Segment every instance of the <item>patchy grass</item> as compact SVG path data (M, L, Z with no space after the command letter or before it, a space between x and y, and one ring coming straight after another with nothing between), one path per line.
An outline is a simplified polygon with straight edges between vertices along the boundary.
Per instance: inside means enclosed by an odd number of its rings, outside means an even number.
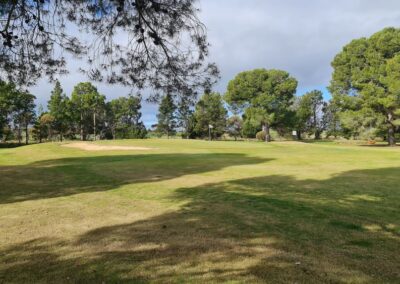
M400 278L400 148L388 148L278 142L270 144L246 142L215 142L155 139L146 140L103 141L95 143L104 146L122 146L151 147L152 151L91 151L62 147L57 143L52 143L0 150L0 283L46 283L197 282L344 283L396 283Z

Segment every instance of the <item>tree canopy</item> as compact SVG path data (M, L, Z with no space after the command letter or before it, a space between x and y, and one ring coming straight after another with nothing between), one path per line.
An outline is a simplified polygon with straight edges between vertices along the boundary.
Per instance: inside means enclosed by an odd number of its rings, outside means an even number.
M208 46L205 27L197 17L198 10L195 5L196 0L185 0L181 1L171 0L85 0L81 1L71 0L1 0L0 5L0 35L3 40L0 50L0 79L14 82L19 85L31 85L43 76L53 79L58 74L66 74L66 53L86 59L88 67L80 69L93 80L140 88L150 87L157 90L177 89L192 93L197 89L209 89L218 77L218 70L215 64L207 62ZM83 35L78 37L77 31Z
M225 131L227 115L227 111L224 106L221 95L218 93L205 93L200 99L195 108L194 116L195 120L195 124L194 131L198 137L207 137L209 133L209 127L212 126L211 133L211 137L214 138L220 137Z
M158 121L157 128L157 132L161 134L166 134L169 139L170 134L174 134L177 123L176 120L176 107L174 103L172 95L168 92L162 99L159 106L159 110L157 116Z
M269 127L276 127L282 125L288 118L288 112L297 88L297 80L290 76L287 72L280 70L255 69L250 71L240 72L235 78L229 82L226 93L224 97L229 104L234 105L238 108L249 108L246 111L248 117L252 112L252 119L263 125L264 131L266 131L266 142L271 140L269 132Z
M335 57L332 63L334 70L330 86L330 90L339 109L346 121L349 122L349 117L354 116L360 117L358 126L356 128L360 131L369 131L374 130L376 136L381 130L387 133L387 140L390 145L395 145L395 134L400 124L400 29L391 28L388 28L376 33L369 38L363 38L354 40L344 47L342 51ZM352 123L353 127L357 126Z

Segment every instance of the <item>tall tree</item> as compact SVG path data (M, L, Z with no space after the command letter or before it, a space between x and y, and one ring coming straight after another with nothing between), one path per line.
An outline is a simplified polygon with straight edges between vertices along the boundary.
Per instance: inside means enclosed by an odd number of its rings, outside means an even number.
M177 125L183 129L183 135L187 140L190 137L193 130L194 125L193 112L193 108L195 104L193 97L185 95L184 95L179 98L179 100L177 106L177 119L178 123Z
M16 97L17 92L16 88L14 84L10 84L0 80L0 137L3 142L7 140L7 133L10 128L11 118L12 113L14 109L14 101Z
M300 97L296 105L296 122L298 134L301 134L302 131L306 131L314 135L314 139L320 139L321 134L324 128L323 125L323 111L325 104L322 92L318 90L314 90L307 93Z
M324 105L323 109L323 113L322 122L327 133L327 136L332 136L336 138L340 135L342 129L340 124L339 111L338 107L334 101L335 100L330 100Z
M391 28L387 28L367 38L363 38L354 40L343 48L343 49L334 59L332 63L334 70L330 86L330 90L341 111L351 113L359 117L365 115L369 117L373 114L376 128L384 130L387 134L387 140L389 145L394 146L396 143L395 134L400 124L400 86L399 82L400 76L400 29ZM383 121L380 117L384 117Z
M51 93L50 99L48 102L48 109L50 113L54 119L54 129L58 132L60 141L63 141L63 136L68 127L69 119L69 108L68 110L69 102L69 98L64 94L59 81L57 80L54 88Z
M271 127L277 127L284 124L289 118L290 107L297 87L297 81L286 72L280 70L276 70L254 69L256 70L242 72L237 75L234 79L229 82L225 96L225 100L231 105L244 108L250 108L254 109L251 113L258 114L252 118L257 117L263 129L266 133L266 142L271 141L270 130Z
M29 133L28 129L30 124L34 122L35 118L35 108L36 106L34 101L36 97L28 92L19 90L20 91L15 92L12 103L13 113L13 122L17 129L17 136L20 144L22 139L22 135L21 133L23 127L25 134L25 143L28 144L29 142Z
M218 71L215 65L207 62L208 46L205 27L197 17L198 10L195 4L196 0L187 0L183 1L169 0L158 1L152 0L95 0L87 1L65 0L61 1L47 0L1 0L0 5L0 34L3 40L0 52L0 68L7 79L15 82L19 85L35 83L38 78L45 76L53 78L55 74L66 72L65 53L84 57L89 67L83 71L93 80L122 84L140 88L147 87L158 89L193 90L200 88L209 88L218 76ZM84 39L75 34L75 29L69 30L70 25L86 32ZM120 34L125 34L126 41L120 41Z
M114 99L107 103L106 112L106 120L113 139L120 138L143 138L146 136L147 132L141 119L141 100L140 96L129 95L128 97L122 97Z
M51 114L44 112L45 113L41 113L37 120L35 122L33 126L33 138L40 143L42 143L43 139L53 138L52 137L52 132L55 119Z
M158 120L157 127L156 131L160 133L161 134L166 134L168 138L171 134L175 133L175 129L177 125L176 120L176 107L174 103L172 95L168 92L162 99L160 103L158 112L157 117Z
M205 93L200 99L196 105L194 115L195 121L195 125L194 130L198 136L203 138L208 136L210 129L208 128L212 127L211 132L211 137L215 138L219 137L225 132L227 115L227 110L225 109L221 95L218 93Z
M90 133L91 129L95 130L96 119L96 115L99 111L99 106L103 106L104 104L105 97L99 94L96 87L89 82L80 83L74 87L71 98L71 110L74 120L78 122L80 133L80 140L86 140L86 135Z

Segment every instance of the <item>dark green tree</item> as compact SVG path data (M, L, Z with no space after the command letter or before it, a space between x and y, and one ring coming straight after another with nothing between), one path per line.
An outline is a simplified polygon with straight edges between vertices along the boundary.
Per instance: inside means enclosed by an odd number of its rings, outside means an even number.
M58 132L60 141L62 141L64 133L67 131L69 124L70 117L69 110L68 105L69 107L69 98L64 94L59 81L57 80L54 88L51 93L50 99L48 102L48 108L49 112L54 118L54 127L53 125L54 130Z
M14 102L17 92L16 88L14 84L10 84L0 80L0 137L3 142L7 140L10 130L10 125L14 108Z
M175 133L176 125L177 127L176 116L176 107L174 103L173 98L171 94L167 93L162 99L159 108L157 116L158 122L156 131L161 134L166 134L168 138L173 134Z
M128 97L122 97L114 99L107 103L106 108L106 119L107 127L113 139L120 138L145 138L147 132L145 127L141 120L141 98L138 96L129 95Z
M322 92L318 90L314 90L301 96L295 104L296 120L296 124L297 128L298 138L301 138L301 132L307 131L309 134L313 134L315 139L320 139L321 134L324 129L323 120L323 111L325 104Z
M21 143L22 137L22 129L24 129L25 135L25 143L28 144L29 142L29 125L35 121L35 106L36 108L35 101L36 97L28 92L18 90L20 91L15 92L11 102L12 104L13 122L17 130L17 136L19 143Z
M179 98L177 105L176 116L177 122L177 126L181 127L183 131L183 136L187 139L189 139L192 134L194 126L193 109L193 108L195 104L193 97L185 95L184 95L180 97Z
M247 109L251 108L252 120L257 119L257 123L261 125L266 134L266 142L271 141L270 130L271 127L282 128L290 118L289 113L292 102L297 86L297 81L286 72L280 70L276 70L254 69L256 70L242 72L237 75L234 79L229 82L227 91L224 97L228 104Z
M219 93L205 93L200 99L196 105L194 115L195 121L195 125L194 130L197 136L203 138L208 136L211 126L211 137L214 138L220 137L225 131L226 127L227 111L224 106L223 102L222 97Z
M83 82L85 83L80 83L74 87L71 98L70 102L71 114L73 120L77 123L79 127L80 137L81 140L86 140L86 136L93 130L94 137L96 134L96 117L100 112L104 111L105 97L99 94L96 87L89 82Z
M396 145L395 134L400 124L400 29L390 28L385 29L373 35L369 38L363 38L354 40L344 47L342 51L335 57L332 63L334 70L330 86L330 90L336 103L337 103L340 112L346 112L346 115L340 116L349 122L349 115L353 115L362 121L364 116L371 126L366 128L361 124L358 132L374 128L380 131L386 132L388 144L392 146Z

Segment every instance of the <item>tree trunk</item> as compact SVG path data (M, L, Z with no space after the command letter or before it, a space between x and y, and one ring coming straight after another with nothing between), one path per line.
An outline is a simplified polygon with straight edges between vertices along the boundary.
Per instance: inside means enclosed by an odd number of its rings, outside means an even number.
M395 131L396 133L396 126L392 124L393 116L393 114L391 113L389 113L388 116L389 129L388 130L388 138L387 138L389 146L396 146Z
M93 126L94 138L94 142L96 139L96 114L94 111L93 116Z
M388 142L389 146L396 146L395 131L395 126L391 125L390 126L388 132Z
M317 129L316 128L315 134L313 135L315 135L314 139L317 140L321 139L320 138L320 134L321 135L319 130Z
M298 140L302 140L301 133L301 132L302 131L298 130L297 129L296 134Z
M26 121L25 128L25 136L26 134L25 140L25 144L28 145L29 141L29 133L28 128L28 124Z
M265 142L271 142L270 128L268 123L267 123L263 125L262 130L266 133L265 138Z
M80 136L82 142L84 140L84 136L83 123L83 114L81 111L80 118Z
M17 133L18 137L18 141L20 145L22 141L21 142L22 138L21 129L20 125L18 125L18 131Z
M60 132L60 142L64 141L63 140L63 134L64 133Z

